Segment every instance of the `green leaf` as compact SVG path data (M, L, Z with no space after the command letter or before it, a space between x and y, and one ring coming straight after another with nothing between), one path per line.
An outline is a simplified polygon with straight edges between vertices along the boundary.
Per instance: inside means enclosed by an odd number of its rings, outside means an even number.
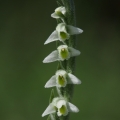
M49 115L47 119L47 120L51 120L51 116Z
M57 1L58 6L63 6L63 3L62 5L61 0L57 0L56 3Z
M64 70L65 70L61 62L62 61L58 62L57 70L63 69Z
M51 91L50 100L49 98L49 102L50 104L55 96L54 93L54 89L52 89Z

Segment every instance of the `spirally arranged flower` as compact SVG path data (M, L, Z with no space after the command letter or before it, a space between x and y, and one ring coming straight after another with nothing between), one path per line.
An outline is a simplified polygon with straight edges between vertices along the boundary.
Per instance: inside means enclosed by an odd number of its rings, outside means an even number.
M66 45L61 45L57 48L58 49L54 51L47 56L43 61L43 63L48 63L56 61L64 61L66 59L67 60L71 57L80 55L80 51L75 49L71 47L69 47Z
M51 14L51 17L57 19L59 24L56 27L56 28L48 38L45 42L44 44L46 44L50 43L54 41L59 41L60 44L57 44L57 49L51 52L43 61L43 63L49 63L57 61L59 61L60 64L58 69L53 76L49 79L45 85L45 88L56 87L57 89L58 97L54 97L54 93L52 91L51 94L49 104L45 111L43 112L42 117L49 115L50 119L53 120L59 120L61 116L67 116L69 112L75 112L75 113L79 112L79 110L76 106L69 102L70 96L71 98L72 89L71 89L73 85L67 85L70 84L81 84L81 82L77 77L73 75L73 68L72 68L74 64L74 58L70 58L73 57L75 57L79 55L80 55L80 51L74 48L73 48L75 41L75 37L70 37L73 35L81 34L83 31L83 30L77 27L73 26L73 22L71 22L71 25L67 23L70 23L68 19L69 18L71 18L71 21L74 20L74 16L71 16L71 14L75 14L74 13L71 7L72 3L73 4L71 0L66 1L62 0L61 2L59 1L57 1L61 6L55 9L54 13ZM66 120L66 117L62 117L63 120ZM69 15L68 13L72 12ZM66 5L66 9L65 7L64 5ZM56 115L55 113L57 113L57 117ZM62 88L64 87L65 89Z
M66 87L67 84L81 84L81 81L76 77L72 74L70 73L68 73L64 70L57 70L56 74L50 78L46 84L45 83L45 88L54 87L54 86L61 87Z
M70 25L66 25L65 23L59 23L56 28L56 30L52 32L52 33L49 37L45 42L44 44L47 44L51 42L56 41L58 40L63 42L64 44L65 40L66 40L70 38L70 35L73 35L82 33L84 31L81 29Z
M59 18L63 19L66 15L66 10L64 6L59 6L61 7L56 8L54 13L51 14L51 17L58 19Z
M57 97L53 99L52 103L50 103L48 107L46 109L42 115L42 117L47 116L45 115L51 114L57 112L58 117L59 116L63 116L61 115L65 116L68 115L68 112L75 112L75 113L79 112L79 109L74 105L66 100L64 100L66 99L61 97Z

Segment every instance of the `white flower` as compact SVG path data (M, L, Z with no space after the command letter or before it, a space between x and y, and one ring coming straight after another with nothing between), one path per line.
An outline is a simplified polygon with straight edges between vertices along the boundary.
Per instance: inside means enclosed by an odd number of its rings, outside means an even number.
M70 73L68 73L64 70L57 70L56 74L50 78L46 84L45 83L45 88L54 87L54 86L61 87L65 87L67 83L68 84L81 84L81 81L76 77L72 74Z
M60 60L63 61L66 59L67 60L71 57L80 55L80 51L75 49L71 47L69 47L66 45L61 45L57 48L58 49L54 51L47 56L43 61L43 63L48 63L53 62L58 60L59 62Z
M65 98L61 98L57 97L58 98L54 98L52 102L53 103L50 103L48 107L46 109L42 115L42 117L47 116L45 115L51 114L57 112L58 117L59 116L63 116L61 115L65 116L69 113L67 112L75 112L75 113L79 112L79 110L76 106L71 103L66 101Z
M51 42L59 40L63 42L63 44L65 40L70 38L70 35L79 34L83 32L83 30L79 28L69 25L67 25L64 23L59 23L56 28L56 30L52 32L52 33L49 37L45 42L44 44L47 44Z
M51 14L51 17L58 19L58 18L62 18L66 15L66 11L65 7L61 6L57 8L56 8L54 13Z

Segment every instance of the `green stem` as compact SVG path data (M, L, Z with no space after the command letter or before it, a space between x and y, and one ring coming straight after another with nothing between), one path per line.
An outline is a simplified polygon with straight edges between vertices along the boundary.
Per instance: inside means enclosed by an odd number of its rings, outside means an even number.
M60 4L59 5L63 4L61 5L65 6L67 12L66 15L66 22L69 26L70 25L76 26L75 11L74 2L73 0L58 0L56 1ZM61 62L61 68L63 68L69 73L74 73L75 63L75 57L73 57L68 60L64 60L66 61ZM73 86L75 85L66 85L68 86L64 88L60 88L60 89L62 96L64 96L70 101L71 101L73 90ZM69 40L66 40L66 44L70 47L74 47L75 49L76 37L74 34L73 36L71 36ZM61 44L58 40L57 42L57 47ZM57 22L60 23L60 21Z
M66 23L67 25L71 25L76 26L75 10L74 1L72 0L57 0L58 5L60 6L62 6L60 5L65 6L67 12L66 17ZM71 101L72 96L73 92L74 85L73 84L69 84L64 88L57 88L57 93L58 91L59 96L63 96L64 97L69 101ZM63 69L63 68L69 73L74 73L75 65L75 57L73 57L68 60L62 61L64 62L60 62L58 66L59 66L58 69L61 69L59 68ZM69 40L66 40L66 44L70 47L74 47L75 49L76 43L76 36L74 35L72 36L71 36ZM57 115L55 116L56 120L68 120L69 118L69 114L66 116L58 117ZM58 40L56 46L57 44L57 47L62 43L59 41ZM58 23L62 22L58 20L57 23Z

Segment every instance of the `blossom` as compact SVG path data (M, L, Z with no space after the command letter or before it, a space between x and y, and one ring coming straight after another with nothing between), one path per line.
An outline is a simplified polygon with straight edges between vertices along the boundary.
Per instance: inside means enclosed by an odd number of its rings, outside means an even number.
M64 87L68 84L81 84L81 81L76 77L74 75L70 73L68 73L64 70L57 70L56 74L50 78L46 84L45 83L45 88L54 87L55 86L60 87Z
M66 11L65 7L61 6L57 8L56 8L54 13L51 14L51 17L56 18L56 19L65 17L66 13Z
M66 45L61 45L57 48L58 49L54 51L47 56L43 61L43 63L48 63L53 62L58 60L59 61L64 61L66 59L67 60L71 57L80 55L80 51L75 49L71 47L69 47Z
M52 103L49 104L49 105L43 113L42 116L43 117L49 114L51 114L57 112L58 117L59 116L63 116L61 115L65 116L69 113L67 112L75 112L75 113L79 112L79 109L74 105L66 100L64 99L66 98L61 97L57 97L53 99Z
M69 39L71 34L72 35L83 33L82 32L84 31L81 29L70 25L66 25L65 23L59 23L56 28L56 30L52 32L52 33L45 42L44 44L47 44L51 42L59 40L63 42L64 43L66 39Z

